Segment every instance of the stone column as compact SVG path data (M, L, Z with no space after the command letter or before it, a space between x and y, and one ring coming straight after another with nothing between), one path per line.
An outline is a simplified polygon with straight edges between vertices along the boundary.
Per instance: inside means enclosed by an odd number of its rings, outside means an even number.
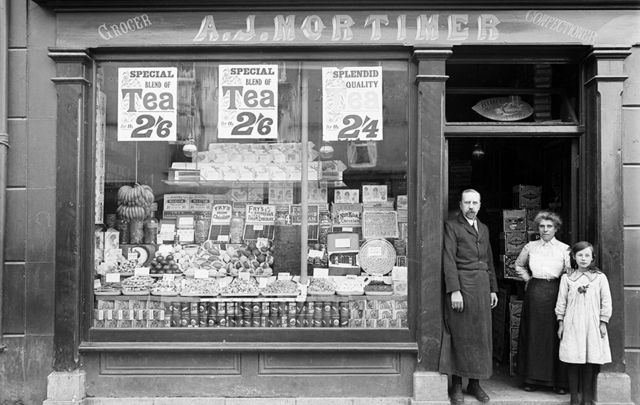
M417 122L416 135L411 137L411 150L410 168L411 174L416 180L415 186L409 188L410 209L415 210L408 216L415 219L415 223L409 226L411 242L409 256L414 261L413 266L419 273L418 282L409 296L413 297L411 305L417 312L415 329L418 343L418 364L414 376L414 396L411 404L448 404L447 377L438 371L442 326L441 260L445 209L444 199L446 195L444 160L445 146L444 133L444 105L446 74L446 60L452 53L451 48L415 49L414 58L417 64L416 84L417 90L417 105L413 111L415 117L413 121Z
M74 50L51 50L49 55L57 64L57 76L52 79L56 85L57 102L56 149L57 157L56 186L57 190L55 293L54 346L54 372L48 376L47 400L44 405L80 404L85 396L84 371L80 370L80 358L78 348L84 332L88 329L83 323L82 314L91 307L84 308L83 294L91 280L90 274L84 271L93 268L93 264L88 262L92 256L93 242L93 186L94 177L93 158L93 132L91 128L93 113L93 99L91 83L93 79L94 62L86 52Z
M609 338L612 355L612 363L605 365L598 377L596 398L598 404L631 404L629 375L625 374L624 357L624 332L623 227L622 146L622 97L623 85L628 76L624 72L624 62L631 50L627 47L596 47L589 56L586 68L585 87L586 98L585 115L586 133L581 152L584 169L580 186L585 188L580 192L588 198L581 208L581 219L586 226L586 234L581 237L595 244L597 263L606 273L611 289L614 312L608 327Z

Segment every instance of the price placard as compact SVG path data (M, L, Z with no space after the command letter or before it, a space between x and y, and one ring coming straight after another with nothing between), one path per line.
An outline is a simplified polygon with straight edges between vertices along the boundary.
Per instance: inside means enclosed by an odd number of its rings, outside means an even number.
M140 68L118 68L118 126L117 133L118 141L177 141L177 67Z
M118 273L107 273L105 282L108 283L119 283L120 281L120 274Z
M148 267L136 267L134 271L134 275L139 276L149 276L150 268Z
M194 278L199 279L205 279L209 277L209 273L208 270L204 269L195 269L194 272Z
M382 67L326 67L322 69L323 107L323 141L379 141L383 139L382 95Z
M220 99L218 106L219 119L218 124L218 139L277 139L278 117L278 65L219 65L219 71L218 92Z

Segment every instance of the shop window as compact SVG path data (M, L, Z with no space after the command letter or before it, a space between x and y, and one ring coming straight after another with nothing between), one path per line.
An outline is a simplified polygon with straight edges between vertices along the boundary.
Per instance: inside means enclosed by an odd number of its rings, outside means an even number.
M99 64L96 130L96 234L92 328L276 328L280 327L407 328L407 199L408 105L409 81L406 61L223 61L103 62Z
M447 82L446 117L448 123L475 122L480 123L554 125L566 124L577 125L579 121L578 87L579 81L578 64L526 63L498 63L486 61L482 63L451 63L447 65L447 74L449 78Z

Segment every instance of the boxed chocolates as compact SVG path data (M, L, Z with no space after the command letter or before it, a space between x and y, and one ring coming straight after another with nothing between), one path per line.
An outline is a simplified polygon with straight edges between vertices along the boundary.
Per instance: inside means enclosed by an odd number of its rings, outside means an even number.
M513 188L513 203L515 207L522 208L541 208L541 186L525 185L514 185Z

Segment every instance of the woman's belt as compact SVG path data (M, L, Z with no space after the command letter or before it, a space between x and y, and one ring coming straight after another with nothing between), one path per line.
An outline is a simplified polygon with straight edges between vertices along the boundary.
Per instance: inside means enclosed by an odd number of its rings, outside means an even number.
M554 277L548 276L550 277L532 277L533 279L547 281L555 281L559 279L558 277Z

